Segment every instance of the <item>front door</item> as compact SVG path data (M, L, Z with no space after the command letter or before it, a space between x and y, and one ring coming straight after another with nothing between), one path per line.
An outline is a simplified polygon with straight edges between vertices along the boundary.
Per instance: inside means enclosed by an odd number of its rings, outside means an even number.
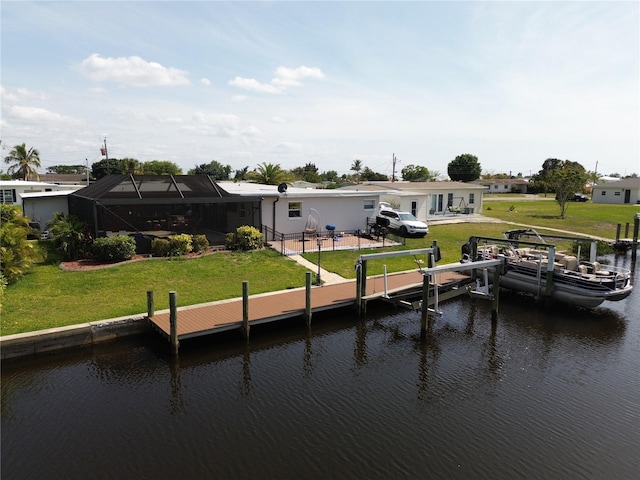
M415 201L411 201L411 213L415 216L417 217L417 201L413 200Z
M624 203L629 205L630 201L631 190L626 189L624 195Z

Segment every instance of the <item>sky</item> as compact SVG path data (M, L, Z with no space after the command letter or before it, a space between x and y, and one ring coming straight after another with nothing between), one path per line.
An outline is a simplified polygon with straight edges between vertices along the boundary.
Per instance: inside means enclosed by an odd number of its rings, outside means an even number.
M290 169L312 163L322 172L332 170L348 175L355 159L374 171L391 175L395 156L397 177L407 165L421 165L444 175L454 157L468 152L477 157L484 173L536 174L547 158L569 159L603 175L640 173L640 3L635 1L343 2L218 2L126 1L32 2L4 0L0 3L1 50L0 71L2 158L16 145L38 148L43 170L54 165L89 165L104 158L99 150L106 141L109 157L173 161L186 171L213 159L236 170L269 162Z

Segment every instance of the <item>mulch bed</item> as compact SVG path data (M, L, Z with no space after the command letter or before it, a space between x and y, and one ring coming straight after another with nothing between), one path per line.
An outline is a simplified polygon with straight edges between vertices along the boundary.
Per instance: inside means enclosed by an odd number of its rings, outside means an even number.
M81 259L73 261L69 261L61 262L59 266L62 270L69 271L86 271L112 267L114 266L145 260L158 260L167 259L167 257L151 257L148 255L137 255L130 260L111 262L104 262L93 259ZM195 258L212 253L212 251L208 251L204 253L194 253L194 252L183 255L179 258Z

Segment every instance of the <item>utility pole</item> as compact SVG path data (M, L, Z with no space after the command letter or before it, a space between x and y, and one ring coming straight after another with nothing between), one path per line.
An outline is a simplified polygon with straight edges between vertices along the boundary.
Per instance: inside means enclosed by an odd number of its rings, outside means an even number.
M86 165L86 183L88 187L90 182L89 179L88 160L89 159L85 159Z
M107 170L107 174L110 174L110 168L108 158L108 152L107 147L106 136L104 140L104 145L101 149L101 154L105 156Z
M396 167L396 163L397 157L396 159L395 153L393 153L392 162L392 182L395 182L396 180L395 173Z

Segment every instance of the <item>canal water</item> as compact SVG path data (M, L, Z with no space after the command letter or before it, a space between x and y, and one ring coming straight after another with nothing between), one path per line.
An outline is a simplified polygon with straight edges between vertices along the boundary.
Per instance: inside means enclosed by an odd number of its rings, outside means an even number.
M170 357L168 345L155 336L120 341L92 349L3 363L1 418L1 479L77 479L411 479L636 479L640 468L640 287L628 299L589 311L536 304L526 297L502 292L498 322L491 324L491 303L478 299L463 298L444 304L427 341L420 342L419 313L385 307L361 322L350 312L315 317L310 333L301 320L277 327L254 328L248 346L238 333L204 341L182 342L179 361ZM631 266L629 254L611 260L620 266ZM640 278L635 264L635 283Z

